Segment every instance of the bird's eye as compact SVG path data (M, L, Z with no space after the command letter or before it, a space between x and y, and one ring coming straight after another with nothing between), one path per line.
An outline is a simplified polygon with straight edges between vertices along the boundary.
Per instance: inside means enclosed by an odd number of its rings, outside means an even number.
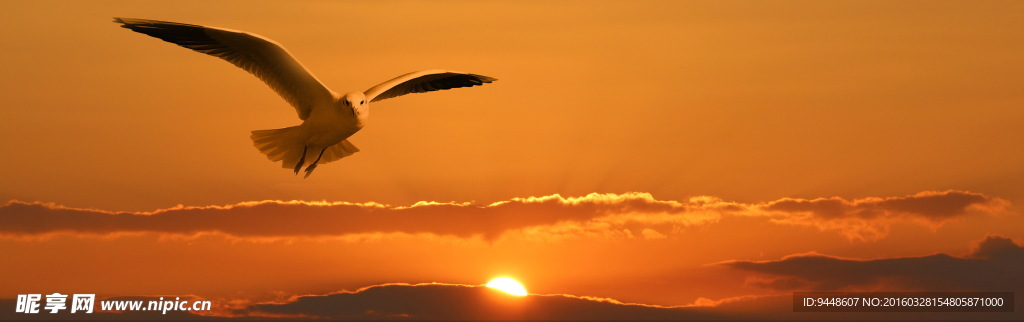
M364 101L360 101L360 105L364 104Z

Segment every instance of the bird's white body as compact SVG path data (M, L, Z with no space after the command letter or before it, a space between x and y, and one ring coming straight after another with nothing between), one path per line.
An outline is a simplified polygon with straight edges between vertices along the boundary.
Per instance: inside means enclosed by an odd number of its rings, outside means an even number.
M322 148L333 145L347 138L357 132L365 126L369 116L368 104L364 103L362 107L358 106L350 106L354 95L362 96L361 93L350 93L343 97L339 97L335 103L322 108L313 108L308 118L298 126L309 134L309 138L305 144L315 146Z
M334 161L360 151L346 139L364 127L369 117L369 103L406 94L480 85L497 80L488 76L441 70L429 70L405 74L375 86L363 92L350 92L344 95L339 95L328 89L281 46L269 39L256 35L234 30L162 21L124 18L114 18L123 27L203 53L223 59L253 74L265 82L295 108L303 122L299 125L281 129L252 131L253 144L272 161L281 161L284 168L293 168L296 174L304 164L310 165L305 169L307 178L318 164Z
M331 105L320 108L313 107L309 117L298 126L299 136L306 138L304 145L308 147L305 156L305 160L312 160L318 157L319 151L336 145L354 134L364 127L369 117L369 107L362 93L349 93L345 96L340 97ZM358 104L361 100L364 104ZM329 158L333 162L335 158ZM356 151L345 151L354 153ZM289 166L286 162L285 167ZM352 153L343 153L347 155Z

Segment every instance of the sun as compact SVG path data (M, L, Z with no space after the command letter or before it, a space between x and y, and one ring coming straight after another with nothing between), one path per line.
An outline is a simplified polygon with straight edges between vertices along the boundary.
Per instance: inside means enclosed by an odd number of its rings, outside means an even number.
M505 292L512 295L520 296L524 296L528 295L527 291L522 284L515 280L511 278L507 277L500 277L492 280L487 283L486 286L492 288Z

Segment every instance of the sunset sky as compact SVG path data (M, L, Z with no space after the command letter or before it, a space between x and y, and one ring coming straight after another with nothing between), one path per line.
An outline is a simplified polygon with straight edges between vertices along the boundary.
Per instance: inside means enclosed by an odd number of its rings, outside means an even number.
M5 1L0 16L0 148L0 282L0 303L26 293L94 293L101 297L188 296L211 300L217 309L204 315L353 318L396 317L427 318L881 318L1024 319L1024 147L1024 1ZM154 19L243 30L278 41L334 92L359 91L417 69L450 69L498 78L485 86L403 96L373 103L368 125L350 139L362 152L320 167L307 180L269 161L251 144L249 132L300 124L291 106L255 77L223 61L118 27L111 17ZM1017 291L1016 313L896 314L792 313L791 293L806 291ZM480 286L499 275L518 279L532 295L511 304ZM4 303L0 319L20 318Z

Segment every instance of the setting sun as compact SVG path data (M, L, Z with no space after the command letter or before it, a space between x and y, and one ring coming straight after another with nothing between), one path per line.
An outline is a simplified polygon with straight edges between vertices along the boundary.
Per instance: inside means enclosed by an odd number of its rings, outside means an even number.
M520 296L524 296L528 295L527 291L522 284L515 280L511 278L507 277L502 277L491 280L485 286L492 288L497 289L512 295Z

